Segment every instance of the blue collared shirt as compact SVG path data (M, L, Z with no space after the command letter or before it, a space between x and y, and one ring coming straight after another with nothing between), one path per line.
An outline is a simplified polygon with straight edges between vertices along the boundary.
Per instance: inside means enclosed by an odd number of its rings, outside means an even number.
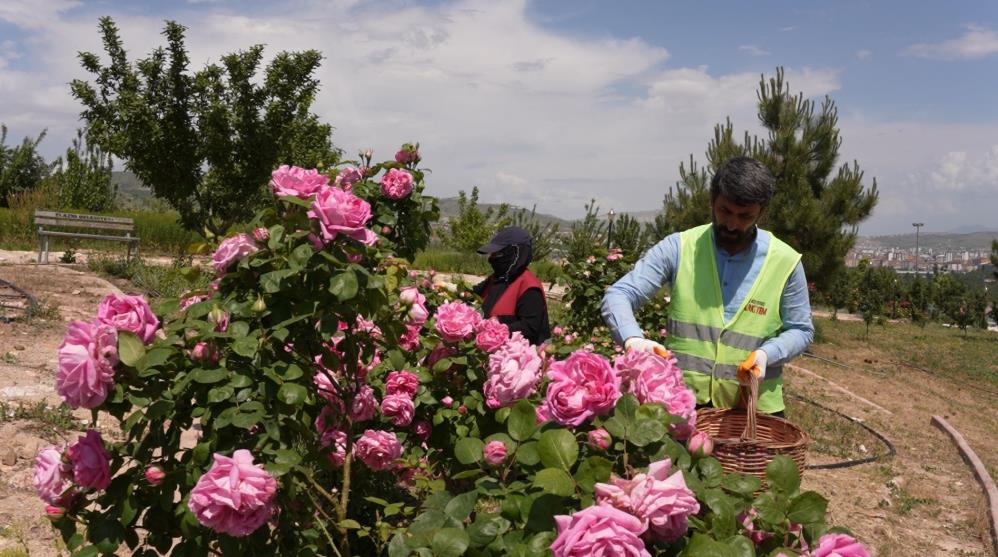
M680 248L679 233L673 233L653 247L638 261L633 269L609 288L604 297L601 308L603 317L615 341L621 344L628 338L645 336L634 316L634 311L650 299L665 284L673 284L679 266ZM784 287L780 307L783 328L778 335L766 341L760 348L766 352L769 366L781 364L802 353L812 342L814 333L806 279L802 265L798 263ZM748 248L732 256L719 247L715 250L718 275L724 306L724 320L730 321L742 305L761 269L769 248L771 233L759 228L755 240Z

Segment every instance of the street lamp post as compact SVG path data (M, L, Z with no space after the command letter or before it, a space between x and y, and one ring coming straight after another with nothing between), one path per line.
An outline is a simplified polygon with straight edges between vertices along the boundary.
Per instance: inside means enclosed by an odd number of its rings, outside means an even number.
M916 229L916 243L915 266L915 272L916 278L919 274L919 232L921 227L925 225L923 224L925 223L917 222L912 224Z
M608 221L607 246L608 251L612 248L613 230L614 222L616 215L615 211L611 208L607 213Z

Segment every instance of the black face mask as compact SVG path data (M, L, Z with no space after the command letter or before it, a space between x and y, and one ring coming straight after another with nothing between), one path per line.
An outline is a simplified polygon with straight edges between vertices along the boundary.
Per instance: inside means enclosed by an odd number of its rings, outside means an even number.
M519 257L520 251L518 246L514 245L502 249L493 256L488 259L496 278L506 278L509 272L513 270L513 267Z

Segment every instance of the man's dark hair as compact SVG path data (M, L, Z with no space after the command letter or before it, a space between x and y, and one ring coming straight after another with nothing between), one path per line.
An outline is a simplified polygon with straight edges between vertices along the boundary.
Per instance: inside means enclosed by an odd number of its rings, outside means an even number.
M734 157L721 164L711 181L711 201L715 200L721 193L739 205L746 205L758 204L764 207L768 205L774 193L775 177L765 165L754 159L747 157Z

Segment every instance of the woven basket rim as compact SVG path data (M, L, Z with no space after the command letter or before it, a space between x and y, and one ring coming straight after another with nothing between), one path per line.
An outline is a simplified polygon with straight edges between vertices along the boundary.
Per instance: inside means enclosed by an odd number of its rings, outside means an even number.
M762 413L756 413L756 418L758 425L767 422L780 424L790 431L796 440L783 440L779 441L763 439L757 439L753 441L744 441L739 438L713 438L715 445L722 445L727 448L744 447L764 447L774 449L791 449L799 447L805 447L811 443L810 435L800 427L787 419ZM747 411L743 408L706 408L697 411L697 429L702 429L701 420L717 423L727 416L746 415Z

